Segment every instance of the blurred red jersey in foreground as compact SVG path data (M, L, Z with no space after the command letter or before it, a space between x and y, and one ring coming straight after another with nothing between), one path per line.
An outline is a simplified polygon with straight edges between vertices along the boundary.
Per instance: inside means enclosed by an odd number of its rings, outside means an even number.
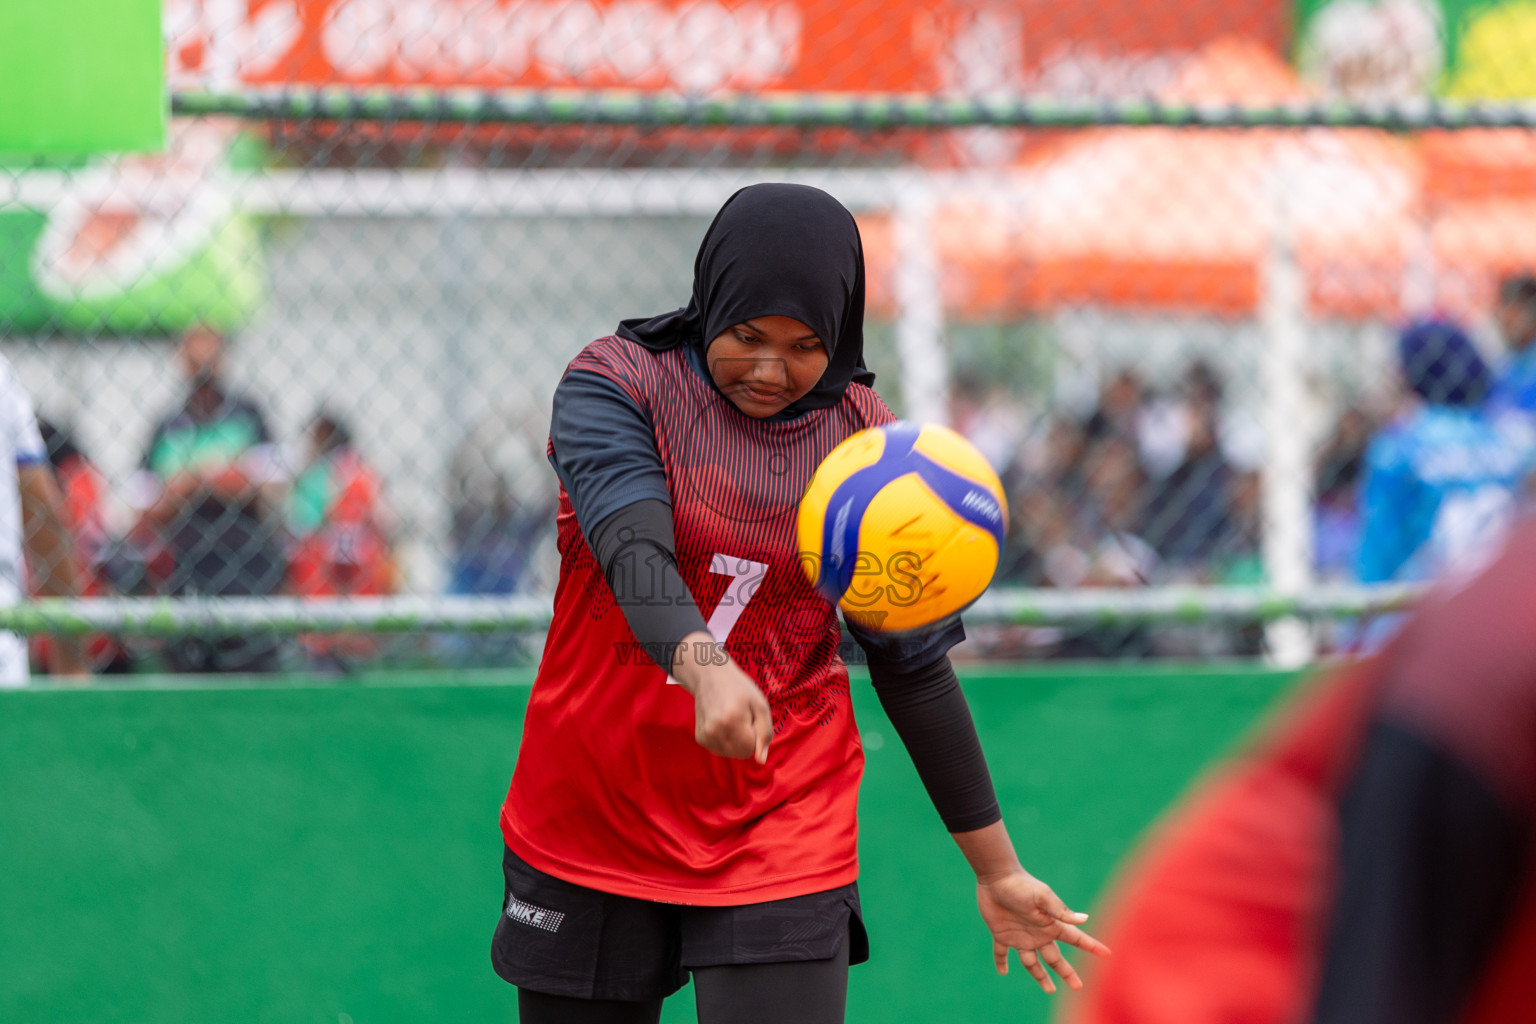
M1099 917L1100 936L1117 951L1113 959L1086 966L1084 995L1061 1008L1060 1024L1437 1024L1529 1021L1536 998L1536 889L1529 885L1536 809L1536 522L1526 522L1492 565L1471 580L1444 580L1388 648L1374 658L1336 668L1312 683L1255 743L1204 782L1166 818L1124 868Z

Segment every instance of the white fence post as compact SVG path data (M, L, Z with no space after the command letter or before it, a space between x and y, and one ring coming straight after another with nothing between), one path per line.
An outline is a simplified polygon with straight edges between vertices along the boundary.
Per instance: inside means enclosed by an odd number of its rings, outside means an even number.
M901 184L893 211L896 243L895 295L898 312L896 339L902 371L901 387L905 418L915 421L948 424L948 370L942 343L944 320L938 262L932 231L934 201L932 184L920 174Z
M1266 441L1262 483L1264 565L1271 587L1288 597L1301 594L1312 585L1312 511L1311 457L1313 437L1311 406L1306 393L1307 343L1304 282L1295 256L1287 175L1278 159L1270 164L1265 190L1270 218L1269 244L1263 266L1260 298L1262 413ZM1272 661L1284 667L1300 666L1311 660L1316 650L1310 628L1298 619L1287 617L1267 626L1266 637Z

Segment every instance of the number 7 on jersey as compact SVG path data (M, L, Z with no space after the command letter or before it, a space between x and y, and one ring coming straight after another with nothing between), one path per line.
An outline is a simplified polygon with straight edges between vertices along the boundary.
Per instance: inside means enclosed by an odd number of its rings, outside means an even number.
M757 587L766 574L769 565L741 558L733 558L721 553L714 553L710 569L711 573L733 577L706 623L706 627L717 644L723 646L747 604L756 593ZM678 682L669 674L665 682L672 685Z

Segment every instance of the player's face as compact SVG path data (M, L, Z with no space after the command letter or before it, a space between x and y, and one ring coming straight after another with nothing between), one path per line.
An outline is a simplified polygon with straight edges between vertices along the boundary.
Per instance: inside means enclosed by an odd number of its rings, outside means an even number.
M712 340L707 350L707 360L712 378L721 391L745 414L757 418L772 416L809 392L818 382L828 365L827 351L819 337L801 321L783 316L763 316L732 326Z

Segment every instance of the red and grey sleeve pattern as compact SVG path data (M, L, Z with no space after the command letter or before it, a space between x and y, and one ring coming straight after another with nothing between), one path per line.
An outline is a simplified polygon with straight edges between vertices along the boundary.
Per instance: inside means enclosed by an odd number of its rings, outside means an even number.
M666 474L658 451L641 367L632 356L615 347L615 343L628 345L617 338L592 343L571 363L554 396L550 433L549 459L567 493L583 533L590 540L593 527L626 506L649 498L671 504Z

